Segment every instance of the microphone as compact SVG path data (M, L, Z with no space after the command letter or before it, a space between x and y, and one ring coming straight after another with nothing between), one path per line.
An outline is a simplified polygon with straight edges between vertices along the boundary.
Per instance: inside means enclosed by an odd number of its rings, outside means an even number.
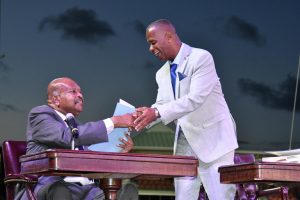
M66 120L65 120L67 124L71 130L72 133L74 138L78 138L79 134L79 133L75 119L74 115L71 113L67 113L66 116Z

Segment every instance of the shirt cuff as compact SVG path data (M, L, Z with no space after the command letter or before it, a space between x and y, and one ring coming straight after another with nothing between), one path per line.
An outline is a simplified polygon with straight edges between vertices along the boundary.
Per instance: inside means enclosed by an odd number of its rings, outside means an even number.
M104 122L107 132L107 134L111 133L114 129L114 124L112 120L110 119L112 118L108 118L102 121Z

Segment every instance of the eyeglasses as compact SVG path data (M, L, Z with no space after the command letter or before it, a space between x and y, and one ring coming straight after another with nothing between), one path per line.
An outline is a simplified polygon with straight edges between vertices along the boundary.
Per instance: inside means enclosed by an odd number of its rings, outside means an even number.
M82 95L82 93L80 89L69 89L71 90L67 90L60 93L60 96L62 94L66 94L66 93L74 95L78 95L78 94Z

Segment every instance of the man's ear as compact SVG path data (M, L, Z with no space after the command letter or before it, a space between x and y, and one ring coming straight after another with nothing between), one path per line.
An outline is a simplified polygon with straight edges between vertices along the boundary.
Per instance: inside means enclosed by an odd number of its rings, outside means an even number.
M168 41L172 39L173 35L171 32L167 31L166 33L165 31L165 37L166 37Z
M52 104L53 104L57 107L59 107L60 103L60 99L59 96L53 96L52 99Z

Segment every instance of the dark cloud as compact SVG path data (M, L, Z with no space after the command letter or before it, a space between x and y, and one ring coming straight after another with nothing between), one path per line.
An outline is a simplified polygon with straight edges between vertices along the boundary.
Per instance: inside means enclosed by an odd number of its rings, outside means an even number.
M4 72L5 73L9 71L9 67L3 62L0 60L0 72Z
M62 31L62 37L65 39L71 39L84 42L91 43L99 42L99 40L107 37L115 35L115 33L110 24L104 21L98 20L95 11L88 9L82 9L75 7L67 10L63 13L57 16L49 16L45 18L40 22L39 26L39 30L42 31L47 27L53 30Z
M257 45L257 46L261 46L265 44L266 42L266 38L261 34L256 26L236 16L232 16L225 22L224 31L225 35L230 37L240 39L251 42Z
M250 79L239 79L238 81L238 85L240 89L240 90L243 94L251 96L255 98L259 104L274 109L280 109L290 111L293 109L294 100L294 96L296 84L296 78L290 75L287 75L286 79L282 82L276 87L274 87L261 83L256 82ZM296 105L296 111L299 112L300 110L300 106L299 93L297 96L297 102L298 108Z
M20 110L16 107L13 105L0 102L0 107L1 111L8 112L8 111L19 112Z
M134 23L134 27L137 32L143 37L145 37L146 26L140 21L138 20L137 19Z
M0 57L0 81L2 82L7 80L10 69L8 65L5 63L4 63L2 59L6 56L2 55L2 57Z

